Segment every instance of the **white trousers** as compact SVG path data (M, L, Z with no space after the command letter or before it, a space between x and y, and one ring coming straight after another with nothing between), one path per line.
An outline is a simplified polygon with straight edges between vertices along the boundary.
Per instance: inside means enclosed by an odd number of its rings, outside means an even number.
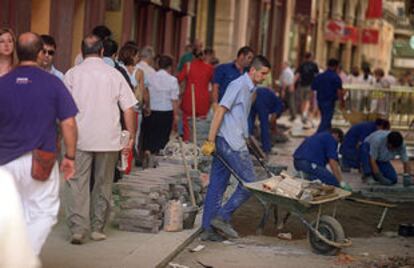
M17 191L13 177L4 169L0 167L0 267L27 268L33 268L40 267L40 263L32 248L28 238L26 224L24 219L19 195Z
M48 180L44 181L40 181L34 180L31 176L32 154L28 153L15 160L8 163L2 167L8 171L14 177L17 190L20 196L23 212L27 227L29 240L36 255L39 255L42 247L46 240L53 226L57 221L57 216L59 208L59 172L57 162L55 165Z

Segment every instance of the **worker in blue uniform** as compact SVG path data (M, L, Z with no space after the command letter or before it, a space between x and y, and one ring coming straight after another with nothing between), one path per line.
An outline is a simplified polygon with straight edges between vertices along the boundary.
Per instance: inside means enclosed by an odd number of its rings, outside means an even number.
M403 178L405 187L406 186L411 184L412 180L410 173L411 171L405 143L403 137L399 132L382 130L378 130L367 137L361 145L361 164L363 172L363 180L368 183L377 182L384 185L392 185L398 182L398 176L391 162L398 155L404 166L404 171Z
M316 95L319 109L321 114L321 119L320 124L317 130L318 133L331 129L331 123L333 116L335 108L335 104L338 99L338 95L343 106L342 82L337 72L339 64L338 60L334 59L330 59L327 64L328 68L325 72L315 77L314 81L312 83L311 87L313 91L316 91Z
M304 140L294 153L294 166L296 170L304 173L305 179L312 180L318 179L324 183L330 185L343 188L343 189L351 191L350 187L343 179L338 162L338 155L337 151L338 145L342 140L344 135L342 129L333 128L333 129L312 135ZM326 167L327 163L332 171L331 173Z
M270 136L269 120L269 116L271 116L271 121L272 125L276 126L276 119L280 116L283 111L283 104L281 100L276 95L272 89L268 88L261 87L256 89L256 97L255 101L252 106L249 116L249 131L250 135L253 135L256 117L259 116L260 128L260 133L263 152L266 154L269 154L272 148Z
M365 138L375 131L380 130L387 130L390 128L390 124L388 120L378 118L374 121L370 121L362 122L351 127L345 135L339 151L342 157L340 161L341 167L342 172L349 172L351 168L360 169L360 145L364 142Z

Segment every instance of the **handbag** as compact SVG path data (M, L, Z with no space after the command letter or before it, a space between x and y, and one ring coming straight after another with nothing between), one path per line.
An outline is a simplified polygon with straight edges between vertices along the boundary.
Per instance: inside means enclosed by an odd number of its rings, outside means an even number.
M50 152L38 149L34 149L32 153L32 160L31 175L33 179L40 181L45 181L49 178L56 161L56 153L54 152Z

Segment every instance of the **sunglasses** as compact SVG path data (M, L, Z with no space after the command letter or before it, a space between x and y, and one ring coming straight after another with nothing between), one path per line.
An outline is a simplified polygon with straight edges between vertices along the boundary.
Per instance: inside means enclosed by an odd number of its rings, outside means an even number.
M47 54L51 56L54 56L55 52L55 50L51 50L43 49L44 54Z

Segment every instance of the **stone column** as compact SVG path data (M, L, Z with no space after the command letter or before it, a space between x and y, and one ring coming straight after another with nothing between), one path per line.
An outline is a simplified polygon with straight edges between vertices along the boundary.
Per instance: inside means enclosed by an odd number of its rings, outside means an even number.
M348 40L347 39L345 46L345 50L342 56L341 62L345 71L349 72L352 66L351 67L352 53L352 41ZM346 13L345 14L345 22L347 26L353 26L354 21L355 17L357 4L357 0L348 0Z
M234 41L233 41L235 22L235 0L221 0L216 2L216 16L215 21L214 44L214 48L217 56L220 60L220 62L226 62L231 60L235 58L235 53L233 47Z
M317 40L315 54L315 59L319 64L323 64L326 60L326 51L325 30L325 26L328 19L329 10L329 0L318 0L317 3L318 12L318 16L317 21L318 21L317 30Z
M364 20L365 22L365 12L368 6L368 0L360 0L357 5L357 9L358 11L356 15L357 17L356 23L356 27L357 27L359 32L359 36L354 55L353 56L353 61L355 66L361 67L362 59L362 47L363 45L361 39L362 35L362 31L365 25Z
M344 0L334 0L333 2L332 19L337 20L342 20L343 12L343 6ZM339 46L340 42L339 38L336 38L333 42L329 52L329 58L337 58L338 56Z

